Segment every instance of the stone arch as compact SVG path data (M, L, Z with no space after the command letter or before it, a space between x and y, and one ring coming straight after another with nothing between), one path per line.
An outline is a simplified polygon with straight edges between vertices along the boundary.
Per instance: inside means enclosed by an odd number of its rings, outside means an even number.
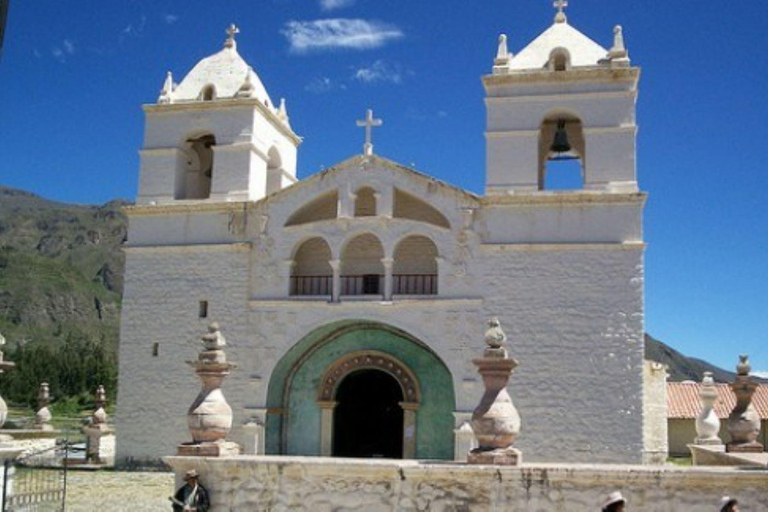
M376 190L369 186L365 186L358 189L355 193L355 198L354 217L367 217L376 216L377 212Z
M348 239L343 245L340 252L341 258L341 295L381 295L384 290L384 277L385 273L383 260L385 256L385 248L381 241L375 234L368 232L356 234Z
M214 170L214 152L213 148L216 144L216 137L211 132L204 132L190 137L183 142L182 149L186 159L178 164L175 185L174 198L178 200L191 199L208 199L211 193Z
M419 234L413 234L405 237L398 241L394 251L393 276L393 294L398 295L436 295L438 291L438 262L439 253L437 245L431 237Z
M290 288L289 293L293 296L330 296L332 292L332 286L333 272L330 263L333 257L330 245L323 237L317 236L304 240L295 246L292 257Z
M201 90L198 97L199 101L213 101L217 99L217 92L216 88L214 84L206 84Z
M548 64L550 71L560 72L569 70L571 67L571 56L569 50L563 47L557 47L552 50L549 57Z
M393 215L394 218L400 218L428 223L441 228L450 229L450 224L446 216L437 209L423 200L398 188L394 188Z
M400 328L379 322L359 319L346 319L314 328L292 347L276 364L269 378L267 395L266 449L268 454L319 455L330 452L330 446L323 446L322 423L332 418L332 407L321 407L321 378L340 360L355 353L381 353L401 362L404 367L408 368L419 385L418 406L414 411L414 453L407 458L452 460L453 456L453 436L455 401L453 378L448 368L442 360L427 344Z
M564 109L558 109L549 112L543 119L540 126L539 139L539 171L538 184L539 190L553 189L548 186L548 174L564 168L577 176L569 179L570 186L554 188L580 189L584 187L586 172L586 157L587 151L584 133L584 125L579 115L572 111ZM560 152L553 151L553 146L558 132L564 132L570 145L568 150ZM569 165L568 162L578 162L578 165Z
M325 220L337 219L338 213L338 207L339 197L338 190L331 190L319 196L303 205L292 214L285 223L285 227L295 226Z

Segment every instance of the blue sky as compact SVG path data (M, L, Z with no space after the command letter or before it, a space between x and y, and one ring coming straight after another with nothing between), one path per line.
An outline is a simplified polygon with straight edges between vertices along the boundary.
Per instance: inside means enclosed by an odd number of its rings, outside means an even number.
M361 151L363 132L354 125L371 106L386 124L375 132L376 152L469 190L481 193L484 183L484 107L480 76L489 72L499 32L508 33L511 51L518 51L553 22L554 10L548 0L482 1L436 0L229 0L225 2L152 0L28 0L12 2L0 71L0 183L66 202L94 203L135 196L143 123L141 104L155 102L167 69L179 80L201 58L220 50L229 22L239 25L238 50L259 74L274 101L286 97L293 129L306 139L299 152L299 173L302 178ZM650 193L645 221L647 242L646 325L647 331L685 353L733 369L739 352L750 353L755 370L768 371L768 315L766 311L768 214L762 192L768 179L765 120L768 116L768 60L765 9L752 2L702 2L571 0L569 22L604 46L610 46L614 24L622 24L633 64L643 67L639 106L639 176L642 189Z

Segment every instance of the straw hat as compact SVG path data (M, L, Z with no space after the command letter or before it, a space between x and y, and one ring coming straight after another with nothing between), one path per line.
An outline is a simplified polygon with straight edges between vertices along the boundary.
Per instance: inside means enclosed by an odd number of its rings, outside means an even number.
M720 501L720 507L721 509L729 505L733 504L737 504L739 502L735 499L728 496L723 496Z
M626 503L626 499L623 496L620 491L615 491L610 493L603 504L603 508L607 507L613 504L620 503Z
M185 475L184 479L187 480L191 478L198 478L199 474L193 469L186 472Z

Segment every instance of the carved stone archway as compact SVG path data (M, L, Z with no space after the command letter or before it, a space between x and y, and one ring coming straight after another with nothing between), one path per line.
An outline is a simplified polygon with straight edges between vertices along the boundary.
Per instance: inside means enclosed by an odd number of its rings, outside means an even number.
M332 456L333 425L334 411L337 404L335 400L337 389L344 378L354 372L365 370L377 370L385 372L390 375L398 382L404 398L400 405L403 409L403 459L414 459L416 452L416 414L421 402L421 392L419 383L413 372L401 361L389 354L377 351L357 351L344 356L335 361L325 372L321 381L318 396L318 404L322 410L321 425L321 456Z

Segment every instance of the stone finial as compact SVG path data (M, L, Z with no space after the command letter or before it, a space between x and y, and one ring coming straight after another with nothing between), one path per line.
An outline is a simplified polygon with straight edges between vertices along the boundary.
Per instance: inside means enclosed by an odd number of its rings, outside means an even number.
M623 29L620 25L614 26L614 42L612 47L608 53L608 57L613 67L628 67L630 62L627 49L626 48L623 35Z
M214 322L209 325L207 333L202 336L203 349L200 353L197 360L189 363L202 381L202 388L197 397L190 407L187 415L188 425L193 441L179 446L178 455L212 456L233 455L240 453L236 443L227 442L226 437L231 429L233 417L231 408L228 404L221 390L221 386L224 379L235 365L228 363L223 349L227 344L218 323Z
M514 369L518 366L517 361L509 356L503 347L506 337L497 318L493 318L488 323L489 328L485 335L486 347L483 358L472 360L482 377L485 390L480 402L472 414L471 426L478 443L478 447L469 452L467 460L469 464L489 464L516 465L521 462L521 453L512 446L520 431L521 423L519 414L512 401L507 389L507 385Z
M723 443L718 435L720 428L720 421L714 410L714 406L718 396L712 372L705 372L703 378L699 393L702 409L697 417L695 425L697 436L694 443L698 445L722 445Z
M553 5L558 11L555 18L555 23L567 23L567 18L565 12L565 8L569 6L568 0L556 0Z
M99 385L95 392L94 398L95 406L95 410L92 416L92 426L102 425L106 425L107 421L107 414L105 409L107 402L106 392L103 385Z
M162 88L158 100L158 104L167 104L172 103L172 95L174 87L172 74L171 71L168 71Z
M253 70L250 66L248 68L244 82L236 93L234 97L241 98L249 98L253 96L254 91L254 87L252 78Z
M51 401L49 386L48 382L44 382L39 385L37 400L37 410L35 414L34 427L39 430L52 430L53 428L50 423L52 416L48 407Z
M233 23L227 28L226 32L228 36L224 44L224 48L236 49L236 42L235 37L240 31L238 27Z
M279 119L287 125L289 124L289 117L287 111L286 101L285 98L281 98L277 115Z
M500 34L498 41L498 46L496 58L494 59L493 74L505 74L509 72L509 67L512 56L508 49L507 34Z
M731 388L736 397L736 404L728 419L728 430L731 435L731 441L727 446L727 452L763 452L763 446L757 440L759 436L761 426L760 419L752 403L752 397L758 386L749 376L751 366L747 355L740 355L740 360L736 368L737 374L735 381L731 384Z

